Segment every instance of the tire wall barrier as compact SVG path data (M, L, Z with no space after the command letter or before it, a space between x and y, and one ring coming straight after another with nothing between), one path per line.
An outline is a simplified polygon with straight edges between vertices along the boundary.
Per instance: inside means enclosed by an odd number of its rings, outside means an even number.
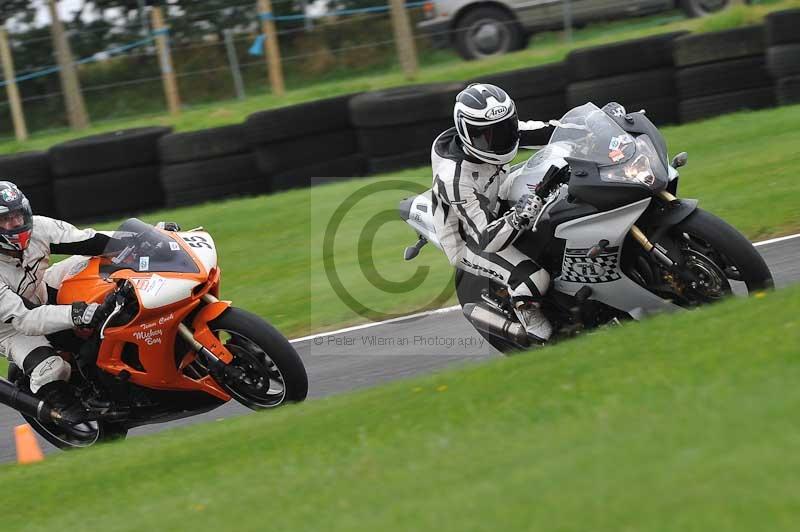
M657 125L684 123L732 112L800 102L800 9L771 13L762 25L704 34L671 33L572 51L565 62L492 74L460 82L424 84L329 98L251 114L243 123L192 132L173 133L169 127L146 127L101 134L57 144L45 152L24 152L0 157L0 180L13 180L25 191L37 213L81 221L124 216L163 207L196 204L231 196L265 194L349 178L429 165L431 144L437 135L452 126L452 109L456 94L471 82L501 85L515 100L521 121L560 118L570 108L590 101L600 106L615 100L631 111L644 110ZM537 144L546 144L550 131L543 130Z

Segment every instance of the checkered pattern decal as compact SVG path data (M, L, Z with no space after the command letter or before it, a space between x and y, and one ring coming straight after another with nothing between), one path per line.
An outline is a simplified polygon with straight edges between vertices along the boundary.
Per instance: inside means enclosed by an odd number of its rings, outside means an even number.
M587 257L588 249L566 249L560 278L564 281L589 284L615 281L621 278L618 269L618 247L608 247L601 254L594 258Z

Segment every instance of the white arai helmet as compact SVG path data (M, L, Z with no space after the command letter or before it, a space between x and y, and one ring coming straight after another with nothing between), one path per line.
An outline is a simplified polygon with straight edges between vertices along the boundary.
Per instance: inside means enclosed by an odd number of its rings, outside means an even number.
M511 162L517 154L519 143L519 126L515 103L505 91L494 85L477 83L470 85L457 95L454 110L454 120L456 129L466 153L488 163L500 165Z

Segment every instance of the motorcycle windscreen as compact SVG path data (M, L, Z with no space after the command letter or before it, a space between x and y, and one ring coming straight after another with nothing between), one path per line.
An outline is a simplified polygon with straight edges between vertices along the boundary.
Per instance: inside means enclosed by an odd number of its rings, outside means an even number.
M109 274L119 270L132 270L136 272L163 272L186 273L199 273L200 271L192 256L170 236L135 218L127 219L112 235L102 255L111 261L100 268L103 273Z
M569 157L593 162L600 166L614 165L626 162L632 158L636 152L635 138L626 132L602 110L593 104L589 103L571 110L560 119L560 126L556 128L550 139L550 144L559 143L570 151Z

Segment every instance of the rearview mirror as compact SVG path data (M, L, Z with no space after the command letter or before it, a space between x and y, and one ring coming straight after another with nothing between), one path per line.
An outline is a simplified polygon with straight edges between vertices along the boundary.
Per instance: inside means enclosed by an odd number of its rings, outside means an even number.
M686 165L688 161L688 152L681 152L675 156L672 161L671 166L676 169L682 167Z

